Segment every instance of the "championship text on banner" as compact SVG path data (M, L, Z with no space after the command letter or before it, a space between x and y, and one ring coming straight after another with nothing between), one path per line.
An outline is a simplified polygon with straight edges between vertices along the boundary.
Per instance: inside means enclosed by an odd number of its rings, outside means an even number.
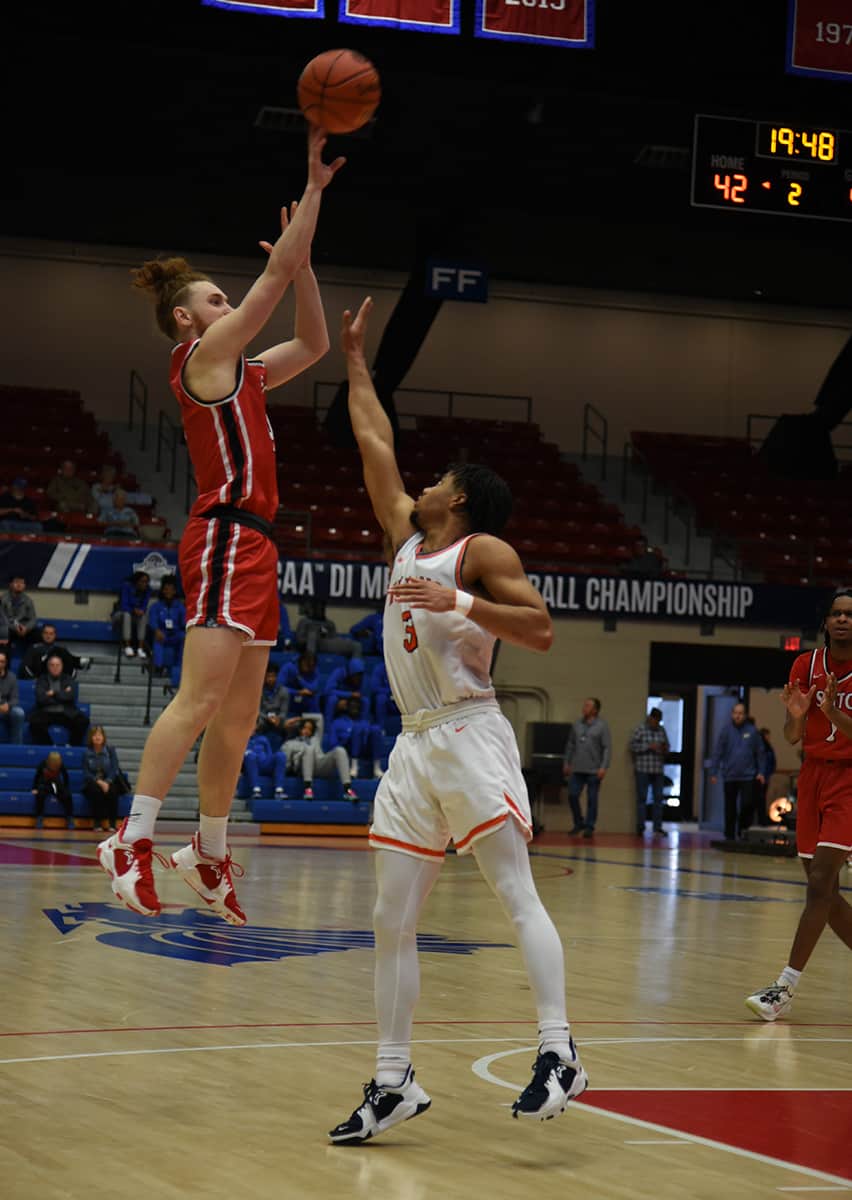
M788 0L787 72L818 77L825 79L852 80L852 2L848 0Z
M323 18L325 14L325 0L202 0L202 5L238 11L259 13L265 15L274 15L307 18Z
M477 0L475 27L475 35L480 37L582 48L594 47L594 0Z
M401 29L419 30L423 32L456 34L460 32L460 0L340 0L339 21L364 25L386 26Z
M832 593L829 589L788 587L723 581L694 581L530 571L529 576L554 617L606 617L699 624L720 622L808 630L817 629ZM163 575L177 572L177 551L175 547L99 545L82 542L31 538L0 540L0 579L22 574L31 590L48 589L118 593L122 582L138 569L147 572L156 591ZM296 605L315 596L335 605L376 606L385 600L389 569L381 562L347 562L284 558L279 561L279 589L283 603Z

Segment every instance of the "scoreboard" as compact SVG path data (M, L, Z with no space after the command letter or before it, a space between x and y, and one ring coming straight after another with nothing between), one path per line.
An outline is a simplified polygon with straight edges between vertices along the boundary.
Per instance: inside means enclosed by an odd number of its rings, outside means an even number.
M691 204L696 207L725 209L732 212L754 212L852 222L852 132L811 123L742 119L698 114L695 118L693 147Z

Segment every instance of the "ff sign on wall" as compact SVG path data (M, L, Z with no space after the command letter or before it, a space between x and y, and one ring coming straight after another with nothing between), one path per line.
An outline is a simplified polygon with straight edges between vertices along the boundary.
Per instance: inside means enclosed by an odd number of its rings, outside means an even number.
M438 299L486 303L488 298L488 273L480 264L451 262L446 260L432 259L426 265L425 291L427 295Z

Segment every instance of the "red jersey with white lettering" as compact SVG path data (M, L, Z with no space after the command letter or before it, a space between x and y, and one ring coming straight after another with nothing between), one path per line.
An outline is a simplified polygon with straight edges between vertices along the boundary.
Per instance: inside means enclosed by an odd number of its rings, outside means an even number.
M184 367L201 339L179 344L172 350L170 384L180 406L183 428L198 487L198 496L189 516L199 516L216 504L234 505L272 523L278 508L278 496L274 436L267 416L265 399L266 369L262 360L241 357L237 365L234 390L218 402L204 402L194 396L185 384Z
M827 648L820 648L811 652L799 655L794 662L790 674L790 683L799 685L801 691L806 692L816 683L817 690L808 712L804 733L803 744L806 759L852 760L852 740L843 735L825 716L818 706L822 699L828 672L833 673L837 680L838 693L836 707L852 716L852 661L848 660L839 662L833 661Z

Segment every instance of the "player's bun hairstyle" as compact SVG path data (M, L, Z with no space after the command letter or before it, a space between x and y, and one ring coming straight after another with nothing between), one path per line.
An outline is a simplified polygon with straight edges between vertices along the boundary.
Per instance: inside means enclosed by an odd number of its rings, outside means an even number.
M452 476L456 485L466 496L466 503L463 510L468 516L471 532L486 533L500 536L512 512L513 500L509 486L497 473L485 466L468 463L451 463L446 472Z
M149 260L131 271L132 286L148 293L154 299L157 324L161 331L172 340L178 340L178 331L173 314L174 307L187 303L189 286L196 282L209 281L209 277L195 270L185 259L178 257Z
M826 627L826 620L833 607L835 600L841 597L846 597L852 599L852 587L837 588L833 593L825 612L821 626L824 636L824 645L829 648L830 639Z

